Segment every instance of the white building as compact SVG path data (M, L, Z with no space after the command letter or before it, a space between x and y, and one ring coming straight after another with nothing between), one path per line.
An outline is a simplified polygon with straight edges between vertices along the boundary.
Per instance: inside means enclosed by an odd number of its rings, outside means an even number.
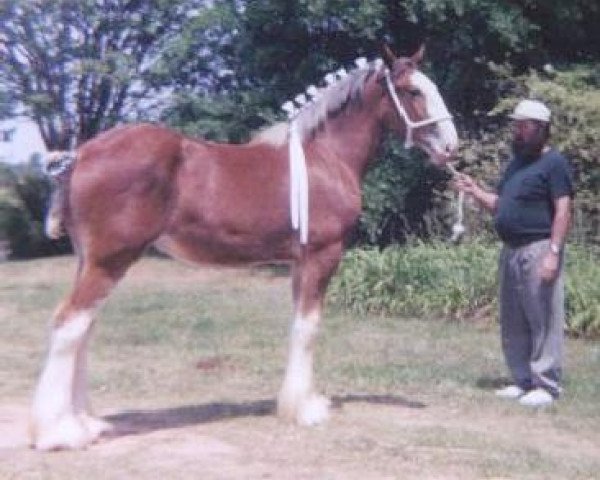
M15 164L20 163L28 162L33 154L37 153L42 154L46 153L46 149L38 128L34 122L25 117L13 117L12 119L0 120L0 162Z

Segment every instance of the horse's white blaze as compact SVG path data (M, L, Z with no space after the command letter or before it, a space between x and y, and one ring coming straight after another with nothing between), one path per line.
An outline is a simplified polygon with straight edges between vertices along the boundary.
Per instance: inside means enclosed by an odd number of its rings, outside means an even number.
M437 127L440 136L429 135L428 140L436 153L446 153L451 151L455 151L458 147L458 136L454 124L451 119L451 116L437 87L426 75L419 71L415 71L411 76L411 83L422 92L425 98L428 117L433 118L448 118L438 122Z
M89 433L83 424L75 416L84 407L85 397L84 372L78 362L81 358L80 350L92 322L92 315L90 311L80 311L69 318L59 327L52 331L48 356L35 393L32 414L36 448L44 449L84 446L88 441Z
M317 311L305 316L297 315L294 319L291 330L288 362L284 382L279 395L278 406L280 414L292 419L301 424L312 425L322 422L328 417L329 400L315 393L313 387L313 347L319 320L319 312Z

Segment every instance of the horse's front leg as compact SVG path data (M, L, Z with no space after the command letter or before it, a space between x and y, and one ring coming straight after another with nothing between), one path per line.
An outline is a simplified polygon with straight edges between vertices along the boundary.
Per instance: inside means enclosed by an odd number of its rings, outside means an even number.
M314 346L322 311L323 301L328 283L341 258L342 248L341 244L332 246L314 253L307 253L304 258L295 265L293 275L294 316L291 324L288 360L283 384L278 397L278 416L302 425L315 425L327 420L330 403L327 398L315 392L313 381L313 368Z

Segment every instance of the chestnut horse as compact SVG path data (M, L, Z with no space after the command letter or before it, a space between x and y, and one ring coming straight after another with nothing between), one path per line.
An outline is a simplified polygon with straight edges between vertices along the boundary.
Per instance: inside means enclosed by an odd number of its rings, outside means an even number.
M329 400L315 392L313 385L313 349L326 287L341 258L345 241L361 213L361 178L387 129L427 152L434 163L444 165L456 151L458 140L454 125L436 86L417 68L422 55L421 50L411 57L396 58L390 52L386 61L360 62L359 67L318 90L315 97L292 114L306 160L309 223L306 241L301 241L290 222L290 123L276 125L245 145L231 145L195 140L159 126L144 124L117 127L81 145L76 151L54 155L48 169L55 167L57 189L50 212L49 227L56 234L61 227L69 233L79 261L73 288L53 315L47 358L38 383L33 402L30 429L33 447L40 449L82 448L96 440L110 425L90 413L86 391L86 354L95 311L127 270L151 244L174 257L197 263L235 264L280 261L292 266L293 311L287 367L278 399L278 415L305 426L323 422L328 416Z

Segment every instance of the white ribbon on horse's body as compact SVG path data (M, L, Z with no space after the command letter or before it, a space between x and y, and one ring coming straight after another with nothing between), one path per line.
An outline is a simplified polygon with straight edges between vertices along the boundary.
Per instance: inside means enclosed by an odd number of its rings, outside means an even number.
M292 228L300 231L300 241L303 245L307 244L308 238L308 176L306 164L306 160L302 144L302 140L295 121L291 121L289 128L289 152L290 174L290 211Z

